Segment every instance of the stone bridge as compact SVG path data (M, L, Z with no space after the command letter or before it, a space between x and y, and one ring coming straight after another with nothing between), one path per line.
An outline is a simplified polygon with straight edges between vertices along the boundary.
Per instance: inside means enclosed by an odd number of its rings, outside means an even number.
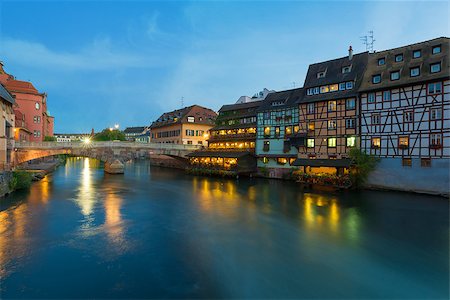
M112 173L123 173L123 163L136 158L149 158L156 155L165 155L177 159L186 160L185 156L189 153L199 149L202 145L195 145L152 143L120 142L111 141L105 142L91 142L87 143L81 142L70 142L66 143L54 142L43 142L39 143L29 142L16 142L15 145L12 159L13 167L22 163L39 158L63 154L93 158L105 162L105 171Z

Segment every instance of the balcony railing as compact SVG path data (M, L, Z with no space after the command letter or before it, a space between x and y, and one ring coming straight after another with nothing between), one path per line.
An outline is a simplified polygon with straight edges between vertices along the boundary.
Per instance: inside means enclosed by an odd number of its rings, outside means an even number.
M234 134L216 135L212 135L209 137L209 141L231 140L248 139L256 139L256 133L252 134Z

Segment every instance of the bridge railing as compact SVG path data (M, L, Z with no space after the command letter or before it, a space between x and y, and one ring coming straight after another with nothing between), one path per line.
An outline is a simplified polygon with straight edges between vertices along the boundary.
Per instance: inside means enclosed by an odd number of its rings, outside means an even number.
M194 151L203 147L200 145L179 144L163 143L149 143L127 142L118 141L118 142L113 141L97 142L93 141L87 144L82 142L16 142L14 147L17 149L60 149L81 148L85 149L96 148L131 148L163 150L179 150Z

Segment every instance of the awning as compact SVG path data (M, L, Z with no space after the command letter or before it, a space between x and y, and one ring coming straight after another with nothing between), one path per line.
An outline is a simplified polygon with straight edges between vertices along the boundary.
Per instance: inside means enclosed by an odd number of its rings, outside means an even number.
M188 157L212 157L233 158L237 158L242 157L248 155L254 156L254 154L248 151L196 151L185 155Z
M294 167L295 166L300 166L321 167L346 167L348 168L351 164L351 160L349 159L306 159L300 158L293 162Z

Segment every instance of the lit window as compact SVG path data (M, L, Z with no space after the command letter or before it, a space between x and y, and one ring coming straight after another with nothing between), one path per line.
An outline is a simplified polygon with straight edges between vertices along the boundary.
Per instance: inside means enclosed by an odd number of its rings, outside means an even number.
M407 123L413 122L414 115L413 111L405 111L403 116L404 122Z
M346 109L349 110L355 109L356 103L355 98L349 98L351 99L347 99L346 102Z
M280 127L278 126L276 127L275 128L275 137L279 137L280 135Z
M412 165L412 159L410 158L402 158L402 166L406 166L411 167Z
M395 71L390 73L390 78L392 81L399 80L400 78L400 73L399 71Z
M325 72L321 72L317 73L317 78L324 78L325 76Z
M420 68L418 67L412 67L414 68L410 68L410 76L412 77L416 77L420 75Z
M441 82L435 82L437 83L432 83L428 84L428 94L437 94L442 92L442 86Z
M328 111L336 111L336 101L332 100L334 101L328 101Z
M401 148L407 148L409 145L409 137L399 137L398 144L400 149Z
M356 145L356 137L347 137L346 142L346 146L349 147L355 147Z
M269 160L267 157L263 157L263 163L266 164L270 161Z
M338 84L334 84L329 86L329 91L332 92L339 90L338 89Z
M329 92L329 87L327 86L321 86L320 89L320 93L325 93Z
M350 118L346 119L346 128L349 129L354 129L356 126L356 120L353 118Z
M381 75L379 74L375 75L373 75L372 78L372 82L373 84L377 84L381 82Z
M188 116L187 119L188 122L194 122L195 121L195 117L191 116Z
M441 120L442 118L442 110L439 108L435 108L430 110L430 119L433 120Z
M381 146L381 138L377 137L373 137L375 138L372 138L371 143L371 147L374 148L380 148Z
M310 131L314 131L315 129L315 123L312 121L311 120L308 124L308 130Z
M375 93L369 93L368 96L368 103L374 103L375 101Z
M277 164L283 165L287 163L287 159L285 158L277 158Z
M314 148L314 138L308 138L307 141L307 147L310 148Z
M434 46L432 49L432 54L436 54L441 53L441 45L436 45L438 46Z
M346 89L352 89L353 87L353 82L346 82Z
M351 69L351 66L346 66L342 68L342 73L350 73Z
M307 106L307 110L308 114L313 114L315 111L315 104L313 103L309 103Z
M372 121L372 125L379 125L381 122L381 118L380 114L373 114L371 118Z
M328 147L332 148L336 147L336 138L334 137L330 138L328 138Z
M345 90L346 88L346 83L344 82L345 83L340 83L339 86L339 90Z
M433 63L435 64L431 64L430 67L430 72L432 73L436 73L441 71L441 64L439 63Z
M385 58L383 57L384 58L379 58L378 60L378 64L379 66L384 65L385 65Z
M270 127L265 127L264 130L264 136L270 136Z
M421 56L421 50L414 50L413 53L413 58L420 58Z
M399 62L403 61L403 54L397 54L399 55L395 55L395 62Z
M391 98L391 92L389 91L384 91L383 94L383 101L389 101Z
M330 130L336 129L336 126L337 124L335 120L329 120L328 123L328 129L332 129Z

